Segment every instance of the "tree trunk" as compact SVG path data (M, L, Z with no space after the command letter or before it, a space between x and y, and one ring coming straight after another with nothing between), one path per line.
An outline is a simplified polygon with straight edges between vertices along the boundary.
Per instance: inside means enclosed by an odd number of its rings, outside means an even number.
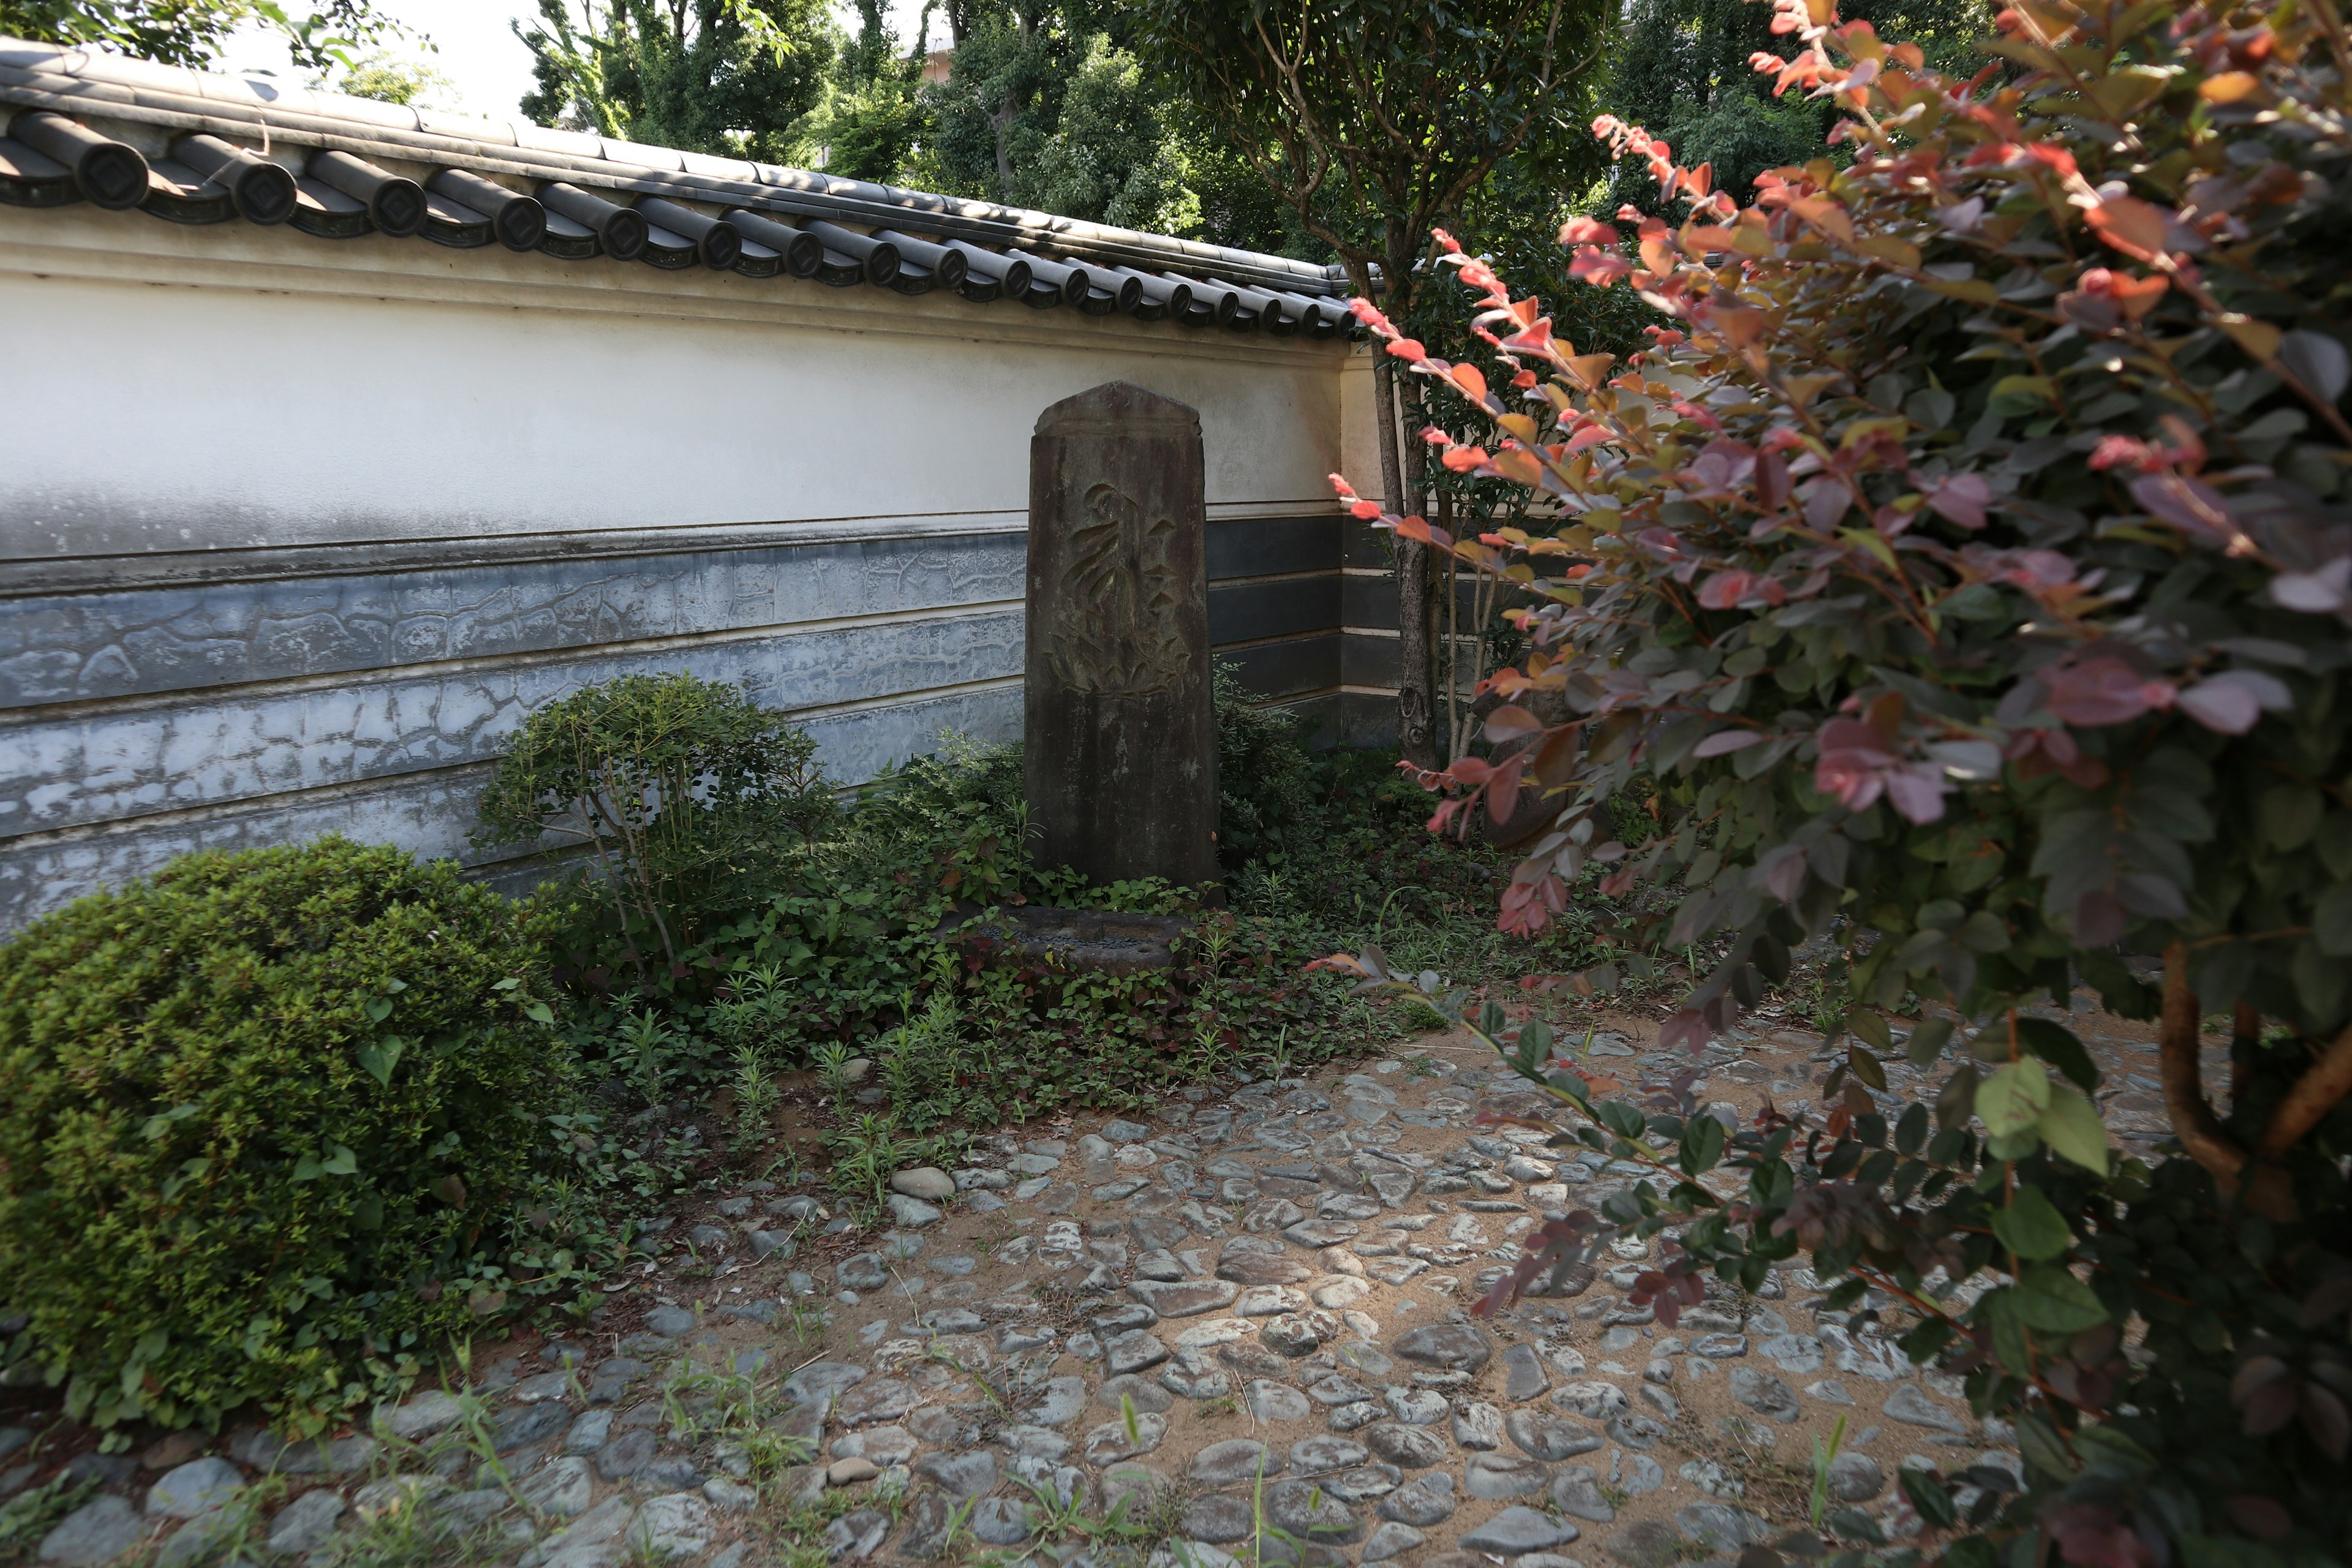
M1419 542L1399 540L1397 552L1399 650L1399 744L1403 758L1422 768L1436 766L1433 632L1432 551ZM1384 437L1400 448L1400 494L1391 497L1389 508L1400 515L1426 514L1423 489L1427 449L1417 435L1423 422L1418 385L1403 380L1391 400L1393 410L1385 422ZM1395 321L1412 308L1413 294L1412 257L1401 226L1391 224L1384 252L1385 310Z

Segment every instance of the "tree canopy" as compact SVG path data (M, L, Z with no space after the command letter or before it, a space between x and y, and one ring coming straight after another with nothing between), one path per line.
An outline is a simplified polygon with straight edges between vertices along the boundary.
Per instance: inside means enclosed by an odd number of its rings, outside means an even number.
M1147 0L1132 8L1139 37L1149 60L1240 150L1309 233L1339 259L1360 296L1372 294L1376 270L1390 311L1409 314L1434 228L1455 221L1507 161L1549 185L1594 163L1583 120L1611 11L1605 0L1511 0L1472 6L1434 0L1316 0L1277 12L1248 0ZM1408 542L1399 548L1400 737L1408 758L1433 759L1436 674L1426 552ZM1418 443L1400 443L1394 390L1385 365L1376 383L1384 489L1392 507L1418 509L1426 472ZM1418 392L1407 394L1406 426L1417 426Z
M523 112L542 123L572 125L613 137L725 155L796 162L803 122L822 100L837 36L823 0L541 0L537 25L514 24L517 35L532 52L538 88L520 101Z
M310 6L282 5L277 0L0 0L0 33L47 42L93 46L168 64L202 68L215 63L226 38L240 26L257 19L283 34L297 64L320 71L334 61L352 68L354 52L403 30L373 8L373 0L322 0Z

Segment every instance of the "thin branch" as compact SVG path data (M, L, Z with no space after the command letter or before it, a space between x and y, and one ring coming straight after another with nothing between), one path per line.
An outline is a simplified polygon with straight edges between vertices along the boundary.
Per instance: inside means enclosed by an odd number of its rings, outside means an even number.
M2234 1190L2248 1156L2227 1135L2206 1100L2202 1088L2199 1055L2200 1016L2197 998L2189 980L2187 948L2177 941L2166 950L2160 1036L2160 1070L2166 1106L2176 1134L2190 1156L2220 1181L2226 1192Z
M2352 1090L2352 1027L2347 1027L2304 1073L2285 1098L2273 1111L2262 1137L2261 1152L2265 1159L2274 1159L2295 1144Z

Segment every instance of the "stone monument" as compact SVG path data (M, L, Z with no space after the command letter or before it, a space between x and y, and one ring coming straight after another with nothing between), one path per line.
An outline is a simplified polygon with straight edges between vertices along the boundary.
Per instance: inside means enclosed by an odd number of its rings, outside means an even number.
M1203 458L1198 415L1192 407L1128 384L1112 382L1052 405L1039 418L1033 437L1027 564L1024 785L1038 864L1071 867L1098 882L1153 876L1197 889L1216 880L1217 779L1207 624Z

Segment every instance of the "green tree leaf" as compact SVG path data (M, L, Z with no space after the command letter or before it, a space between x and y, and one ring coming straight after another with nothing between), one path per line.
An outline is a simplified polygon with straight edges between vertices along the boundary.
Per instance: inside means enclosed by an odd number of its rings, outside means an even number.
M1906 1054L1914 1064L1924 1067L1937 1060L1948 1044L1955 1031L1953 1022L1945 1016L1924 1018L1912 1032L1906 1045Z
M1990 1133L1997 1139L2034 1130L2052 1100L2052 1087L2046 1068L2037 1060L2027 1059L2000 1068L1978 1085L1974 1110Z
M387 1036L362 1044L354 1052L358 1064L383 1087L389 1088L393 1070L405 1051L405 1042L398 1037Z
M2110 1157L2105 1126L2094 1103L2066 1086L2051 1086L2048 1102L2036 1123L2036 1130L2055 1153L2085 1169L2105 1176L2109 1170Z
M1990 1227L2005 1247L2023 1259L2039 1262L2054 1257L2064 1251L2074 1239L2065 1220L2037 1186L2021 1183L2007 1205L1993 1212Z
M2063 1267L2043 1263L2028 1268L2021 1279L2011 1299L2011 1309L2020 1320L2033 1329L2054 1333L2074 1333L2109 1321L2108 1310L2093 1291Z
M2052 1066L2087 1093L2096 1092L2101 1076L2087 1052L2072 1032L2052 1020L2030 1016L2020 1016L2015 1023L2019 1044Z

